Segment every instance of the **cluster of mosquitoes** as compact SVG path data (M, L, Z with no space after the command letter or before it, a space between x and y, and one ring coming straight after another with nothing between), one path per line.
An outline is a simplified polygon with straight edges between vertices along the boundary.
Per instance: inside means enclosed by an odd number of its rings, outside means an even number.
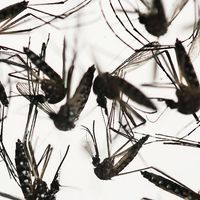
M3 142L3 120L9 120L9 115L8 109L11 96L7 94L4 85L0 82L1 121L0 144L0 155L6 167L11 178L17 183L23 194L23 198L19 198L0 190L0 196L9 199L17 200L21 199L32 200L51 200L56 199L56 194L60 191L59 174L70 147L68 145L49 187L43 177L52 153L53 148L51 144L46 147L39 161L35 159L32 143L34 129L38 113L45 112L57 129L65 134L70 134L71 130L76 128L77 121L87 102L91 91L96 95L96 104L101 111L106 127L107 148L108 156L101 160L95 133L95 118L93 122L93 131L83 125L81 131L86 132L93 145L92 162L95 176L103 181L110 180L114 177L131 173L141 173L142 177L156 186L185 200L200 200L199 194L155 166L151 166L127 172L123 171L136 156L142 147L149 143L150 137L165 144L199 147L199 142L186 139L195 129L182 138L165 135L152 135L144 134L137 138L133 131L135 128L145 126L148 122L143 115L157 113L158 109L154 102L164 102L167 107L184 115L193 115L198 127L199 119L196 113L200 108L200 84L189 54L199 47L199 16L200 8L197 1L193 1L194 7L194 21L190 35L182 41L177 37L173 45L163 45L159 43L159 38L166 35L170 26L176 19L187 4L189 0L182 0L174 7L174 11L170 18L166 18L165 9L161 0L137 0L146 9L146 13L122 0L108 0L110 10L124 31L131 36L133 40L140 44L141 48L136 49L130 46L114 29L104 11L104 1L100 0L98 4L102 18L109 31L123 43L132 49L133 53L116 67L112 72L101 72L96 62L85 71L72 96L71 93L72 77L77 56L75 51L67 73L65 67L66 40L63 40L63 71L61 76L50 66L45 58L48 41L43 43L40 54L35 53L28 44L21 52L10 47L1 46L1 53L9 56L0 58L0 62L4 63L13 69L21 69L8 74L9 78L17 80L16 87L21 98L26 98L29 102L29 109L27 115L27 120L23 137L16 140L15 155L15 161L11 159ZM0 10L0 34L9 34L10 36L39 30L42 26L54 26L55 21L67 20L69 16L77 14L96 0L83 0L73 7L59 14L55 15L38 9L25 0L8 6ZM156 67L162 71L175 90L176 100L160 97L156 99L150 98L142 91L126 80L126 76L130 71L150 60L154 61ZM129 16L133 13L137 15L137 20L149 35L156 38L153 42L147 39L139 30ZM124 139L125 143L113 153L109 153L113 140L118 140L119 137ZM21 23L27 23L32 18L40 21L39 25L25 29L19 29ZM63 1L52 1L39 6L67 5L69 0ZM30 12L23 14L25 10L33 10L48 17L42 18ZM64 100L64 102L56 113L50 104L57 104ZM170 53L169 49L175 51L177 67ZM125 17L131 29L127 28L120 15ZM145 109L138 109L132 104L135 103ZM184 47L188 41L189 53ZM142 200L152 200L148 197L143 197ZM154 87L152 82L146 85ZM40 173L39 166L43 165ZM179 74L175 71L178 67Z

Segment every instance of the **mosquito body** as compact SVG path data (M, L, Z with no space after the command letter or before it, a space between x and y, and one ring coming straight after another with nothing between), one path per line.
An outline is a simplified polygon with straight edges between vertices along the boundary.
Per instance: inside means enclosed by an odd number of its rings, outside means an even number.
M94 172L98 178L104 180L108 180L115 176L121 175L120 174L120 173L135 157L138 153L140 149L147 140L149 136L148 135L142 138L137 142L127 149L126 149L124 153L120 159L117 163L114 163L114 159L118 156L117 154L105 159L101 162L97 163L95 163L95 167ZM120 153L119 154L120 156Z
M33 116L32 124L29 124L31 116L33 110L31 104L29 109L27 122L24 135L23 142L19 139L16 143L15 160L16 165L16 169L18 176L19 180L19 184L22 190L25 200L34 200L38 199L49 200L56 200L55 194L59 191L60 184L59 186L59 172L69 150L69 145L67 148L66 152L57 169L49 189L47 183L43 179L44 174L52 153L53 149L50 143L46 148L41 157L38 163L36 163L34 152L32 148L31 141L33 133L33 129L34 129L37 116L37 106ZM43 162L42 171L39 173L38 169L41 162Z
M122 78L118 76L113 76L109 73L107 72L105 73L100 74L95 78L93 86L93 91L97 96L97 101L98 105L104 109L106 114L107 115L108 115L107 104L107 98L112 100L115 101L119 102L120 106L125 114L126 114L134 126L138 126L135 122L133 118L130 113L132 113L138 117L142 122L140 125L146 122L146 120L132 108L128 104L126 101L125 103L121 97L121 93L122 95L124 94L133 101L137 102L138 103L151 109L156 110L156 108L154 104L149 100L147 96L142 93L141 91L131 84Z
M94 93L97 94L97 102L102 99L106 97L110 99L114 99L119 100L120 98L120 92L124 93L126 95L131 99L134 101L147 107L155 110L156 108L152 102L139 90L135 87L123 79L117 76L113 76L111 75L107 72L108 73L104 73L97 76L94 81L93 88Z
M34 73L33 70L26 67L26 70L29 71L31 70L30 74L34 76L35 78L34 82L38 82L41 83L41 88L44 93L44 97L41 93L36 96L31 92L29 92L28 85L21 83L17 84L17 88L22 95L31 101L33 95L33 99L38 98L40 102L37 102L39 108L46 112L53 121L55 125L59 130L66 131L71 129L75 127L74 123L78 118L84 107L88 99L92 84L94 75L95 69L94 65L88 68L87 72L83 75L75 92L73 96L70 98L71 82L72 76L74 68L74 63L76 58L76 54L75 52L67 75L67 86L65 86L65 78L66 80L65 73L65 49L66 45L64 39L63 50L63 76L61 79L60 75L55 72L43 59L28 48L24 48L24 52L35 66L46 75L50 79L43 79ZM66 95L66 103L60 107L60 109L57 114L50 108L46 102L41 102L47 100L48 103L57 103L61 101Z
M29 200L34 199L34 191L32 180L31 170L27 155L26 156L25 150L24 143L22 143L18 138L18 140L16 143L15 160L16 168L19 179L20 185L25 198Z
M184 0L179 3L180 4L174 5L174 11L170 19L167 19L163 5L162 0L153 0L152 3L151 7L148 7L147 4L144 6L147 6L149 12L147 13L142 13L138 10L136 10L139 16L139 22L144 25L147 31L151 34L157 37L159 37L165 34L168 30L168 28L172 22L178 15L181 11L188 1L189 0ZM142 1L143 3L146 1Z
M166 178L162 176L152 173L151 173L147 171L141 171L142 176L160 188L166 191L178 196L183 199L198 200L200 199L200 195L181 183L170 177ZM159 170L156 170L158 171L166 176L167 175ZM168 179L169 178L173 179L172 180ZM154 167L153 169L155 169Z
M144 25L146 30L152 35L158 37L159 37L165 34L168 30L168 28L172 22L178 15L181 11L188 1L189 0L184 0L180 2L176 5L174 5L174 8L172 16L170 16L170 19L167 18L165 12L165 10L163 6L162 0L152 0L151 6L150 3L147 1L145 1L141 0L141 2L148 10L148 12L147 13L143 13L136 9L134 11L129 11L132 12L133 13L134 12L138 13L139 17L139 22ZM126 12L130 12L128 11L126 11L123 7L120 0L118 0L121 6L123 12L125 12L127 14Z
M19 139L16 143L16 152L15 157L16 167L19 179L20 185L21 188L24 195L25 199L30 200L40 199L47 200L52 200L56 199L55 195L59 190L59 186L58 174L61 166L68 152L69 148L69 145L66 152L59 166L53 179L49 189L45 181L41 180L43 178L38 176L37 165L36 167L34 163L35 157L34 159L33 155L28 156L27 151L25 147L25 143L22 143ZM48 154L49 153L51 153L51 147L49 146L50 149L47 149L47 160L49 159ZM31 174L33 173L34 175Z

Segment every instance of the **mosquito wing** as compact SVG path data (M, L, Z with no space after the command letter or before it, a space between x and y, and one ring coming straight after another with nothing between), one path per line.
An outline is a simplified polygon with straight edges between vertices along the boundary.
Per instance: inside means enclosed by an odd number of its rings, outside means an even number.
M117 67L112 73L113 74L117 74L119 71L131 68L131 69L135 69L137 68L145 62L154 57L158 52L158 50L161 46L158 42L154 41L156 42L152 42L145 45L141 48L137 50L130 56Z
M19 81L16 85L17 89L21 95L31 102L32 102L36 105L42 110L49 115L49 113L55 113L55 111L51 108L47 102L46 103L45 97L42 93L40 94L36 94L31 90L30 89L29 84L25 83L20 83Z

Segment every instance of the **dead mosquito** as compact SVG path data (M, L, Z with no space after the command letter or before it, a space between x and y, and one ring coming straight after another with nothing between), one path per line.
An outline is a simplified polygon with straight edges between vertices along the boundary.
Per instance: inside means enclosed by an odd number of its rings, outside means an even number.
M175 68L169 53L167 57L170 63L171 68L169 72L173 75L170 79L174 85L176 89L177 103L173 100L169 99L159 99L165 101L168 107L172 109L177 109L179 113L186 114L193 114L196 120L198 121L198 118L195 113L200 109L200 92L199 81L191 61L190 58L181 42L177 38L175 45L175 50L179 71L180 74L179 79L175 69ZM161 66L162 65L158 57L156 57L157 61L160 65ZM170 77L169 73L167 77Z
M133 70L140 66L145 62L153 58L157 63L155 57L158 55L162 54L163 50L168 49L174 48L174 45L162 45L157 41L150 42L148 39L143 36L140 32L133 24L128 16L128 15L124 10L124 14L128 21L131 27L130 31L125 25L116 12L111 0L110 1L110 5L117 19L124 28L127 33L133 38L139 42L142 46L140 49L136 49L131 46L116 33L108 21L102 7L101 0L100 2L101 12L105 20L105 21L110 29L118 39L120 39L123 43L134 51L132 55L127 58L122 64L117 67L116 71L121 70L123 71L127 69L132 70L133 68ZM123 9L124 9L121 3L122 2L118 0L118 2ZM135 37L134 32L138 34L140 37ZM157 68L155 68L154 75L154 79L155 77ZM144 43L140 38L141 36L145 41Z
M97 102L100 107L102 107L105 111L106 115L108 115L107 102L107 98L118 102L123 111L128 117L135 126L137 126L134 121L130 115L130 113L132 113L138 117L142 122L143 123L145 123L145 119L139 114L126 102L122 99L122 96L125 95L130 99L135 102L153 110L156 111L156 108L154 104L149 100L147 96L134 86L128 82L123 78L121 78L119 73L123 71L121 67L118 67L116 71L115 69L112 73L104 72L106 73L100 73L95 79L93 85L93 91L97 96Z
M184 7L187 4L188 0L185 0L177 2L175 6L174 4L173 10L174 8L173 13L168 20L167 16L166 18L165 10L163 6L162 0L153 0L151 5L148 5L148 2L143 0L141 1L148 10L148 12L146 13L142 13L138 10L136 8L135 12L137 12L139 16L139 22L144 25L147 31L151 34L157 37L159 37L165 34L168 30L168 28ZM123 10L123 11L127 12L124 10Z
M95 154L96 155L92 157L92 163L94 166L94 172L97 177L102 180L110 180L112 177L126 174L126 172L122 173L120 173L135 157L138 153L140 149L147 140L148 140L149 136L147 135L142 138L139 140L134 144L126 149L122 151L122 149L131 141L129 140L123 145L112 155L106 158L101 162L100 160L97 142L96 137L94 131L94 122L93 125L93 134L87 127L83 126L83 127L89 134L91 137L94 144ZM119 157L122 157L116 162L115 164L115 159Z
M88 68L87 72L83 75L75 92L73 96L70 98L71 84L72 76L74 68L74 64L76 56L76 53L74 53L73 59L67 74L66 87L65 84L65 76L66 78L64 67L65 69L65 49L66 45L64 39L63 50L63 79L42 59L28 48L24 48L25 52L30 60L35 64L37 68L50 78L48 79L42 79L32 71L29 73L34 76L36 80L32 81L41 83L41 88L44 92L44 96L49 103L56 103L62 100L66 95L66 103L60 107L60 110L56 113L49 107L47 103L43 104L43 102L38 102L38 107L48 114L53 121L56 127L60 130L64 131L69 130L75 127L74 122L77 120L85 105L89 96L90 91L92 84L95 69L94 65ZM32 95L32 92L29 92L29 88L26 84L20 83L17 86L18 91L24 96L30 100L30 95ZM31 70L30 67L26 67L26 71ZM25 61L25 65L27 65ZM43 94L41 97L43 98Z
M50 185L50 188L48 188L47 183L43 180L43 176L48 165L53 149L53 147L49 144L44 151L39 161L37 163L35 158L34 151L31 144L35 125L37 117L37 105L29 105L29 110L23 140L18 139L16 143L15 158L16 172L18 176L19 181L19 185L23 193L25 199L29 200L42 199L47 200L51 200L56 199L55 195L59 190L60 185L59 182L59 172L69 150L69 145L67 148L66 152L59 165L57 169L54 177ZM3 196L7 198L14 199L20 199L5 193L0 192L0 196ZM39 174L39 168L42 162L42 168ZM35 108L33 113L33 107Z

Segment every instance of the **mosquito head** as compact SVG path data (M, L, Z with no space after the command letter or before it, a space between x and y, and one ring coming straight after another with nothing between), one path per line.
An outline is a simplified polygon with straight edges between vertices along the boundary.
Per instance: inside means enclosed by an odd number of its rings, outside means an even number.
M97 167L99 165L100 161L100 159L98 155L96 155L92 157L92 163L94 167Z
M165 21L165 17L163 20L159 18L159 21L158 20L158 15L153 15L139 14L139 22L144 25L147 31L151 34L157 37L159 37L163 35L167 32L168 28L168 24L166 20ZM159 27L158 24L158 22L159 23Z

